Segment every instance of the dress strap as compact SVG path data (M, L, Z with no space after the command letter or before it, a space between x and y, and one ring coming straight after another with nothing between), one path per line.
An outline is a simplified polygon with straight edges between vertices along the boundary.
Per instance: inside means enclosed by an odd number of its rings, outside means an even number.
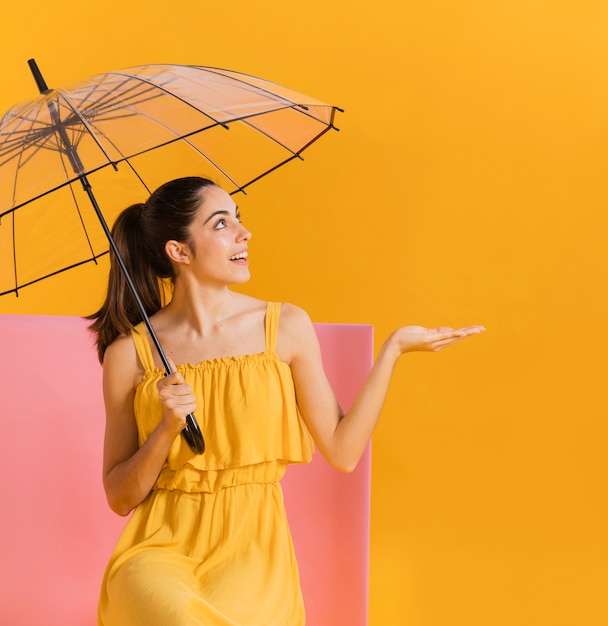
M281 303L273 302L268 302L267 307L265 322L266 350L268 352L275 352L277 340L280 314Z
M154 361L149 340L147 334L144 323L142 321L131 330L131 334L136 350L137 354L144 370L149 371L155 368Z

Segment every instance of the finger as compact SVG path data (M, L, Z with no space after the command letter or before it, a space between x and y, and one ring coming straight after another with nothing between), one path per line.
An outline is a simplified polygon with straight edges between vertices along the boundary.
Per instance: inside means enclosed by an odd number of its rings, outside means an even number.
M438 331L443 331L438 333L437 340L441 340L448 339L451 337L456 338L464 338L473 334L478 334L485 331L485 327L478 325L470 326L457 329L435 329Z
M462 328L461 330L465 332L467 335L474 334L478 334L485 331L487 329L483 326L479 325L473 325L475 326L470 326Z
M437 352L454 343L461 340L462 339L452 339L434 343L430 348L429 351L432 352Z
M180 402L173 401L165 405L165 409L171 413L185 417L187 414L195 412L197 407L196 403L193 399L188 401Z
M163 378L158 381L158 386L173 386L178 385L185 384L185 380L180 372L175 372L170 374L166 374Z
M176 394L168 391L169 387L167 387L159 392L159 397L165 408L165 410L183 415L193 412L196 408L196 397L191 393Z
M175 398L181 401L185 398L194 398L194 395L190 386L186 384L182 384L178 385L170 385L166 386L162 391L165 393L163 397L170 398Z
M168 373L176 373L177 371L177 367L171 357L167 357L167 361L168 361L170 368L170 372Z
M438 351L448 346L458 342L462 341L467 338L470 334L463 334L461 335L443 339L433 342L432 346L432 350Z
M466 336L466 333L461 329L455 329L449 328L441 331L437 330L435 332L435 337L431 340L434 342L441 341L450 340L454 338L462 338Z

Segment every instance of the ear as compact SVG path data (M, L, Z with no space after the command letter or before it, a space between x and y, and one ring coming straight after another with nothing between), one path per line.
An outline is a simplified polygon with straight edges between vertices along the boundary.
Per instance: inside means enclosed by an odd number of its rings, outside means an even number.
M165 245L165 251L170 260L176 263L183 264L189 264L192 256L190 249L188 245L174 240L169 240Z

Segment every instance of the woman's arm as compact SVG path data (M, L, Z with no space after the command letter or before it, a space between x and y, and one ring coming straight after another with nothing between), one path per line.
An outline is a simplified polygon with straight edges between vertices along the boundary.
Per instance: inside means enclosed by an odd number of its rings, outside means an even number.
M109 505L118 515L126 515L148 495L154 484L169 453L172 443L186 425L185 416L196 409L195 399L190 387L178 372L166 377L158 383L159 395L163 404L164 418L140 449L138 445L138 436L134 413L134 401L135 391L143 372L138 360L132 339L122 335L108 347L104 356L103 387L106 412L106 427L104 443L103 472L103 481Z
M298 406L318 448L331 465L344 472L352 471L356 466L378 422L396 363L403 353L417 351L437 351L468 336L482 332L485 328L477 326L460 329L443 328L429 329L418 326L407 326L394 331L383 344L376 360L351 408L346 414L342 413L324 372L319 344L312 323L304 311L286 304L282 316L281 332L284 338L279 345L290 363L296 391Z

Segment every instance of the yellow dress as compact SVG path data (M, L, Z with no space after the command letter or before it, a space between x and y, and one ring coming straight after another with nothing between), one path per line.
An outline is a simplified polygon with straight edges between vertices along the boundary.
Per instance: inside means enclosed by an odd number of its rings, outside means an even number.
M288 464L310 462L314 444L298 412L290 368L275 353L280 304L269 302L266 314L266 349L264 353L215 359L177 367L197 395L197 417L207 445L203 455L194 455L181 436L176 439L151 493L134 511L123 532L112 555L103 579L97 620L100 626L299 626L306 623L297 567L279 482ZM153 365L151 349L142 323L131 332L145 373L136 391L134 403L140 446L161 420L162 412L155 385L164 373Z

